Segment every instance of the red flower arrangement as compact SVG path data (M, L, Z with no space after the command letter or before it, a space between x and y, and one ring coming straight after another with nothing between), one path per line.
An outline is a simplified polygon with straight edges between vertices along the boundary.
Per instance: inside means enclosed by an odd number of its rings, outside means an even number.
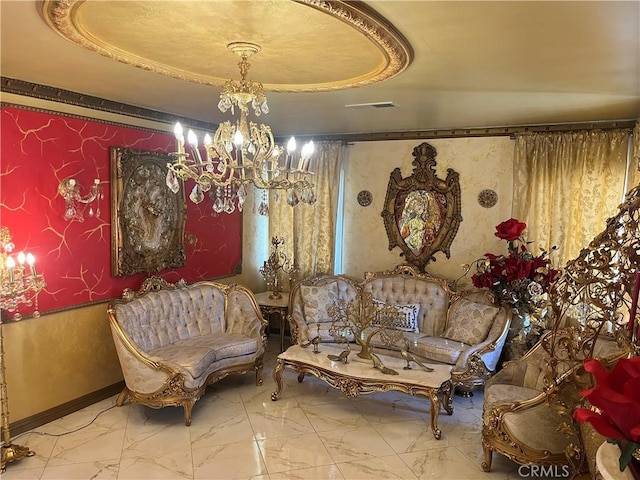
M585 359L584 367L594 378L597 384L593 388L580 392L598 411L594 411L587 408L577 408L573 415L578 422L590 422L595 429L611 443L619 444L622 450L620 458L620 471L624 470L635 455L640 455L640 357L619 359L611 371L606 370L597 359Z
M513 218L497 225L495 235L508 242L508 255L495 255L487 252L483 258L475 262L477 271L471 278L475 287L491 289L498 302L510 305L516 313L522 316L535 314L544 302L550 287L559 272L550 267L550 261L547 256L547 252L543 250L541 254L537 256L528 251L527 242L523 235L527 225Z

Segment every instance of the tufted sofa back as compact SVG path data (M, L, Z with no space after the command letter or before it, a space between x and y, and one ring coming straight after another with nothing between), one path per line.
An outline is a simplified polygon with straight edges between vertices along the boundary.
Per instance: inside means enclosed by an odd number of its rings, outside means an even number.
M294 317L307 320L304 310L304 302L302 296L302 285L309 286L311 285L321 287L332 283L336 283L338 299L347 302L353 301L357 296L357 284L352 280L347 277L336 275L326 275L305 280L295 285L290 294L289 311Z
M130 300L117 300L113 302L113 310L120 326L137 347L146 352L191 337L225 331L227 327L225 314L227 295L222 289L207 282L201 282L185 288L151 291Z
M364 291L372 294L374 299L393 305L408 304L420 304L418 315L418 324L420 332L430 336L440 336L445 329L450 298L450 294L445 281L441 279L431 278L424 276L416 277L400 274L387 275L383 274L368 275L363 285Z

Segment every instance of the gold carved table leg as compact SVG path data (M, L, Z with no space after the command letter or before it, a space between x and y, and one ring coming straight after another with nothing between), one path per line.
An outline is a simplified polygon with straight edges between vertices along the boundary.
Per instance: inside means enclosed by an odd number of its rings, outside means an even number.
M454 389L452 381L447 381L440 387L440 391L443 396L443 406L448 416L453 414L452 396L453 398Z
M431 428L435 439L438 440L441 438L441 430L437 427L437 422L441 406L444 408L448 415L452 415L453 412L452 401L453 386L451 381L447 381L438 389L433 389L428 391L427 395L430 401L430 416ZM442 404L439 395L440 397L442 394Z
M278 359L276 366L273 372L273 377L275 382L277 386L276 391L272 393L271 397L272 401L276 401L280 396L283 390L282 373L284 369L285 365L283 359Z

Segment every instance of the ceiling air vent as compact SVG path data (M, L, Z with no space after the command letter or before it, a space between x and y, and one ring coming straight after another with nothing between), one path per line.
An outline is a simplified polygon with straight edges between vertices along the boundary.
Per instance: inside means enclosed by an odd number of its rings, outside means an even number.
M345 108L350 108L355 110L358 109L366 109L373 108L377 109L384 108L394 108L398 106L398 105L391 101L385 102L379 102L369 103L353 104L345 105Z

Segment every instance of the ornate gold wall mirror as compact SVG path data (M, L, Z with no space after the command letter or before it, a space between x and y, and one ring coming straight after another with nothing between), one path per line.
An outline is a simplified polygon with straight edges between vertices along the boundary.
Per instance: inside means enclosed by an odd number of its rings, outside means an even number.
M183 188L179 194L175 194L166 186L167 164L173 160L168 154L148 151L140 151L127 148L111 147L112 270L112 276L132 275L141 272L154 273L167 268L184 267L186 260L184 237L186 218L186 207Z
M389 251L398 245L407 261L424 271L426 265L431 261L435 261L434 254L440 250L450 257L450 247L462 220L461 211L461 195L458 173L451 169L447 169L447 176L445 180L437 178L435 170L437 152L433 146L425 142L414 148L413 153L414 172L409 177L403 178L399 167L394 169L389 180L384 209L381 213L389 241Z

